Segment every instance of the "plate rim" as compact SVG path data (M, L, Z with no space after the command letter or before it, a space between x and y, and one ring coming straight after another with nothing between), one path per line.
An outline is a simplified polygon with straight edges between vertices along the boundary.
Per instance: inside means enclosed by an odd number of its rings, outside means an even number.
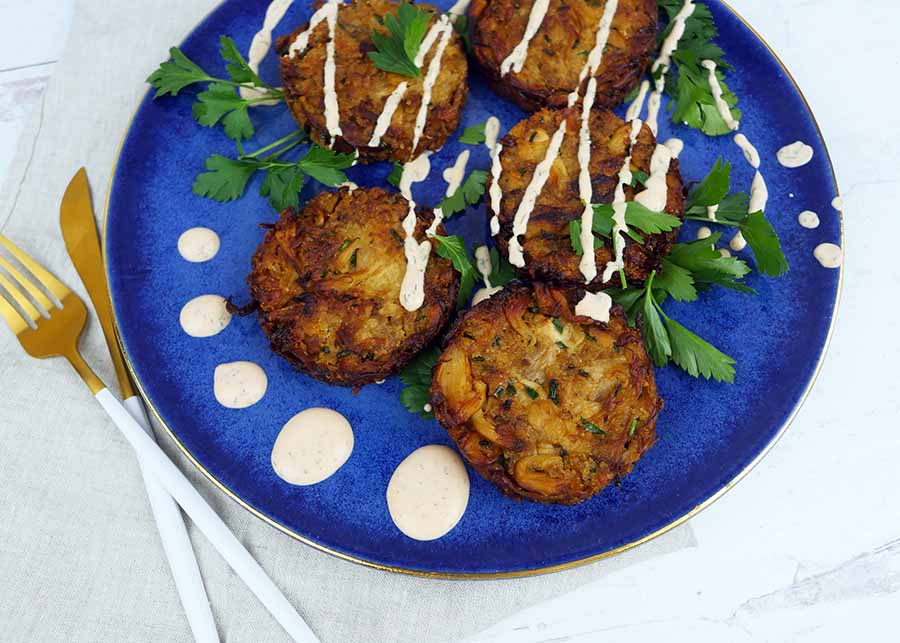
M654 531L630 542L605 552L554 565L509 571L463 573L439 572L384 564L332 549L308 538L266 515L232 490L201 464L163 419L145 390L135 371L119 330L119 321L113 304L113 326L117 344L122 354L130 378L152 415L181 453L216 487L245 510L281 532L321 552L370 568L418 577L451 580L484 580L532 577L571 569L603 560L618 555L652 540L683 524L717 501L747 476L770 452L791 426L805 403L820 374L833 338L842 295L845 267L843 262L839 268L838 280L830 323L816 366L805 388L787 417L770 440L750 462L718 490L690 510ZM832 158L822 129L805 95L792 73L762 35L726 0L715 0L748 29L779 65L798 93L815 127L825 153L836 195L841 196ZM113 185L119 165L121 153L138 111L153 88L147 88L141 96L128 121L117 148L110 172L104 206L101 239L104 273L109 287L110 277L107 256L107 225ZM182 43L204 22L230 0L219 0L182 39ZM845 237L843 211L843 207L838 211L840 246L844 250Z

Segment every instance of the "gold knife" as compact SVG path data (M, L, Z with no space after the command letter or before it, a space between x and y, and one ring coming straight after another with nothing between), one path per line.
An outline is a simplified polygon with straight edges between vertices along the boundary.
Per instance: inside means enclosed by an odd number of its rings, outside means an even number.
M143 403L135 393L114 331L112 307L107 285L86 170L82 167L69 183L60 205L60 225L68 253L92 301L106 341L126 408L150 436L154 437ZM170 567L195 640L200 641L218 641L219 639L204 586L183 518L175 501L165 490L160 482L141 467L150 503Z

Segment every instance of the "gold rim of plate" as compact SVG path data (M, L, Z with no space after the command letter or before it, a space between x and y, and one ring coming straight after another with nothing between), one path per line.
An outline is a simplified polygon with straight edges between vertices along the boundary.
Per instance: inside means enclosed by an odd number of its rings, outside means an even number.
M844 269L843 263L839 269L838 287L835 294L834 309L826 338L813 375L789 416L776 434L759 454L731 480L711 496L686 513L653 532L629 543L605 552L557 565L505 572L467 573L445 573L385 565L337 551L309 539L265 515L230 489L201 464L177 437L175 433L162 418L136 374L120 334L118 319L113 305L113 320L117 341L123 353L126 365L132 379L156 420L183 454L222 492L258 518L284 533L320 551L370 568L428 578L445 579L495 579L528 577L570 569L612 557L645 543L679 526L712 504L737 484L765 457L784 434L799 412L818 378L834 332L843 285ZM828 160L836 195L840 193L831 157L822 131L805 95L784 63L758 31L725 0L719 0L763 45L781 67L799 94L815 126ZM104 211L102 236L104 263L106 268L106 228L112 187L125 139L133 124L137 109L136 107L130 118L117 150L109 180ZM844 250L844 231L843 210L838 211L840 230L840 246ZM221 0L203 19L207 18L228 0ZM109 274L105 267L107 282L109 282ZM143 102L149 89L138 104Z

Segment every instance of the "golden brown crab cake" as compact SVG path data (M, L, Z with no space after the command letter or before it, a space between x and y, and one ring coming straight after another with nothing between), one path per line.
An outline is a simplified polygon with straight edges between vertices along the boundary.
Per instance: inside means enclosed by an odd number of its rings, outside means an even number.
M496 91L512 100L525 110L532 111L545 107L561 107L566 105L568 94L578 87L580 74L596 41L596 36L606 2L602 0L550 0L548 9L538 30L530 41L521 71L511 70L501 75L503 62L523 39L534 2L515 0L474 0L468 12L475 58L491 81ZM657 45L658 11L656 0L619 0L597 74L597 106L616 107L638 85Z
M270 340L272 350L312 377L334 384L357 386L381 380L404 366L444 328L454 309L460 281L450 262L436 255L437 240L432 240L433 251L428 262L424 280L425 303L416 311L408 311L400 304L400 288L406 269L402 222L408 212L408 203L401 195L377 188L352 190L344 188L336 192L324 192L311 199L299 213L285 209L253 256L249 283L251 294L258 306L261 326ZM419 212L415 236L423 241L431 217Z
M574 504L587 499L629 472L644 452L654 444L656 418L663 404L657 393L652 364L645 350L640 330L629 327L621 309L614 307L608 324L573 314L576 291L512 282L504 290L471 309L456 323L432 376L431 399L436 415L470 464L508 496L549 503Z
M418 153L439 149L458 126L468 93L466 57L459 36L448 21L449 36L440 59L439 72L431 90L427 118L414 151L414 130L421 105L427 71L441 45L442 38L438 37L426 54L418 77L410 77L378 69L366 54L376 50L371 35L373 30L388 33L382 22L386 13L396 14L400 3L389 0L355 0L348 4L340 4L337 16L334 45L335 92L341 132L334 142L333 148L344 153L358 150L360 162L390 160L405 162ZM280 66L286 101L300 128L308 128L311 138L320 145L330 145L331 139L326 122L324 73L329 35L326 19L312 29L306 49L291 54L291 46L309 26L304 25L293 33L278 40L276 50L281 55ZM389 98L402 82L408 85L377 145L371 145L378 121ZM440 12L430 5L415 5L434 14L429 29L441 21Z
M526 233L518 239L524 250L525 266L518 271L522 276L539 281L584 286L584 278L579 268L580 258L573 249L570 232L570 222L581 218L583 207L579 194L578 134L580 126L580 107L561 110L542 110L515 125L502 140L500 187L502 195L500 203L498 245L507 256L514 218L524 193L562 120L566 118L566 133L547 180L531 212ZM592 203L611 203L629 147L632 126L608 110L593 110L590 117L591 149L589 168L593 192ZM629 282L643 283L652 270L660 268L662 259L670 250L677 235L675 231L644 236L641 245L627 237L624 253L625 273ZM631 170L648 174L656 140L651 130L644 124L631 151ZM677 159L673 158L668 171L666 212L680 218L684 215L684 187ZM601 247L594 249L598 274L589 287L593 289L602 287L603 268L614 256L611 242L607 238ZM633 201L636 190L628 185L625 189L627 201Z

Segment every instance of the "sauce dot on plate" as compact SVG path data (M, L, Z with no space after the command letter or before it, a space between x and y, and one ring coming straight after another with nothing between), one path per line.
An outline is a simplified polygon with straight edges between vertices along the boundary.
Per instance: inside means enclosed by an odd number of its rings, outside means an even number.
M839 246L831 243L822 243L817 246L814 251L814 256L824 268L837 268L841 266L843 257L842 250Z
M469 497L469 479L464 463L454 450L442 445L428 445L413 452L398 465L393 474L387 488L387 500L390 516L401 532L413 539L423 541L434 540L447 534L460 520L466 509Z
M801 212L798 216L798 221L801 226L805 228L812 229L819 227L820 221L818 215L814 212L808 210Z
M789 168L798 168L804 166L812 160L814 153L813 148L801 141L797 141L782 148L776 154L778 162L783 166Z
M217 234L213 230L203 227L195 227L188 230L181 234L177 244L178 250L182 257L189 262L198 263L211 260L217 253L220 247L220 240Z
M344 416L337 412L326 408L309 408L295 415L284 425L274 444L271 456L271 463L277 475L290 484L305 486L318 483L330 477L346 462L352 452L354 444L354 437L351 425Z
M201 338L214 336L226 328L230 322L231 316L226 307L226 301L222 296L209 294L199 296L187 302L181 310L179 320L182 328L189 336Z
M255 363L244 361L237 361L218 365L214 372L214 394L218 402L225 408L240 409L249 407L261 400L267 390L267 377L264 371Z

